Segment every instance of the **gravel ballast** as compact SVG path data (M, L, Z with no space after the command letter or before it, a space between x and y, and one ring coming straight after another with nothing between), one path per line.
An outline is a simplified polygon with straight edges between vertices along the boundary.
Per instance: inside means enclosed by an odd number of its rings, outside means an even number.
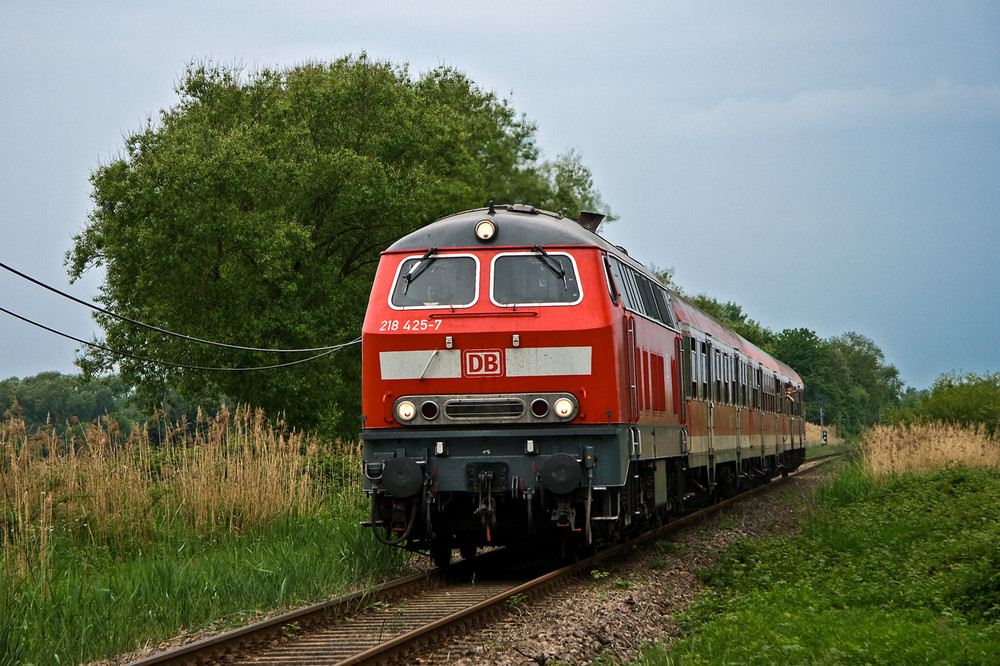
M666 543L660 542L637 552L628 562L610 565L564 587L557 593L515 604L509 617L433 651L423 653L414 663L463 665L586 664L608 656L621 660L635 659L642 644L658 641L669 642L676 631L672 616L687 607L701 587L697 573L714 561L720 550L742 537L755 538L793 532L829 466L820 466L792 476L783 486L771 489L730 506L710 518L671 535Z

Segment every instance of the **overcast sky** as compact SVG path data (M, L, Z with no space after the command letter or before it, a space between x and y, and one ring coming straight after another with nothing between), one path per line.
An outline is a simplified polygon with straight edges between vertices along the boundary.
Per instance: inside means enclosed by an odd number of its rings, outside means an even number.
M675 279L686 291L734 301L770 330L807 327L825 339L853 330L874 340L910 387L927 388L942 372L1000 372L1000 2L923 1L597 1L273 2L70 2L0 0L0 261L88 301L94 298L102 276L95 274L70 286L63 260L91 210L89 174L117 155L125 136L177 101L173 88L190 61L281 67L364 52L421 73L444 63L455 67L537 123L539 144L548 159L574 148L593 172L596 186L619 219L603 232L645 263L675 270ZM0 378L56 370L70 374L78 345L0 313ZM98 332L86 310L0 270L0 306L83 339Z

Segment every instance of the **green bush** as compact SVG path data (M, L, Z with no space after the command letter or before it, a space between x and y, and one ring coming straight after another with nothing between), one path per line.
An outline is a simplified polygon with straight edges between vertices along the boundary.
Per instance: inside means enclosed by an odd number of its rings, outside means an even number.
M886 419L893 423L944 422L962 426L983 426L989 436L995 435L1000 424L1000 373L987 373L983 375L950 373L939 377L929 391L919 394L915 399L889 414Z

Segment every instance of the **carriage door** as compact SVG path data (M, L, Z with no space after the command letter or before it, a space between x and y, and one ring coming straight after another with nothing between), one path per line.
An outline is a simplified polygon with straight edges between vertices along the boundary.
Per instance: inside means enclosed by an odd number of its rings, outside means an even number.
M782 422L782 407L781 382L776 373L773 378L774 406L775 436L775 443L776 461L780 459L780 455L783 451Z
M708 374L708 391L705 397L707 404L707 421L708 471L708 479L711 489L716 484L715 465L714 434L714 403L718 396L715 389L716 382L719 378L719 371L716 359L716 350L710 342L705 342L706 364Z
M765 406L764 377L762 368L758 367L756 370L756 382L757 386L755 390L757 394L758 416L759 426L758 424L760 448L760 454L762 458L762 465L766 450L765 425L766 411Z
M742 378L743 368L743 364L738 354L733 353L731 368L732 376L731 392L732 404L735 405L736 417L736 466L738 475L742 473L742 421L743 394L742 390L743 384Z
M624 314L624 321L626 332L626 351L629 388L629 422L636 422L638 418L639 407L638 384L638 374L637 365L639 361L635 327L635 317L630 314Z

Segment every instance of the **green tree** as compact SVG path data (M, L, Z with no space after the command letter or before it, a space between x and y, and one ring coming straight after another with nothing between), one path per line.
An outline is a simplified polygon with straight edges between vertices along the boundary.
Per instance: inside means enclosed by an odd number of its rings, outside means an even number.
M902 393L898 405L887 410L884 414L883 420L889 424L910 424L920 422L924 420L920 412L920 405L930 393L930 389L917 389L913 387L906 387Z
M594 186L592 172L582 162L581 157L575 150L571 150L557 158L554 162L542 164L539 171L543 178L544 191L536 193L536 198L526 201L538 201L537 205L548 210L559 212L568 217L574 218L582 211L606 213L606 217L602 224L613 221L614 217L607 209Z
M791 366L800 376L805 387L802 397L805 408L806 418L813 423L819 423L819 397L823 396L824 403L838 405L842 403L840 387L833 372L829 343L819 338L815 332L805 328L785 329L773 337L766 351ZM824 420L828 422L829 411L824 408Z
M898 371L893 365L885 363L884 353L872 340L854 331L828 340L832 370L831 385L836 389L831 391L834 399L827 399L827 407L831 422L837 422L844 434L858 434L862 428L873 425L898 404L902 386Z
M379 252L401 236L445 214L482 205L490 199L556 207L582 204L603 208L588 172L573 152L553 164L539 163L534 126L499 99L451 68L439 68L414 81L405 68L360 55L325 64L313 63L279 71L267 69L248 75L235 68L193 63L177 87L179 102L126 139L122 154L92 173L94 208L68 259L74 280L92 266L102 266L107 275L98 300L115 313L199 338L252 347L292 349L320 347L348 341L358 336ZM115 368L148 407L166 401L174 388L185 400L215 402L222 396L284 414L293 425L351 436L357 432L360 400L358 347L284 369L253 372L213 372L154 364L142 357L198 367L251 367L298 360L303 355L266 356L256 352L199 345L99 314L105 346L133 354L128 358L93 349L77 361L86 374L105 373ZM573 217L579 210L558 210Z
M125 409L129 393L115 375L86 379L78 375L66 375L52 370L21 379L14 377L0 381L0 413L11 410L16 400L20 416L30 428L40 428L48 423L61 428L74 419L84 422L91 422L102 416L115 414Z

